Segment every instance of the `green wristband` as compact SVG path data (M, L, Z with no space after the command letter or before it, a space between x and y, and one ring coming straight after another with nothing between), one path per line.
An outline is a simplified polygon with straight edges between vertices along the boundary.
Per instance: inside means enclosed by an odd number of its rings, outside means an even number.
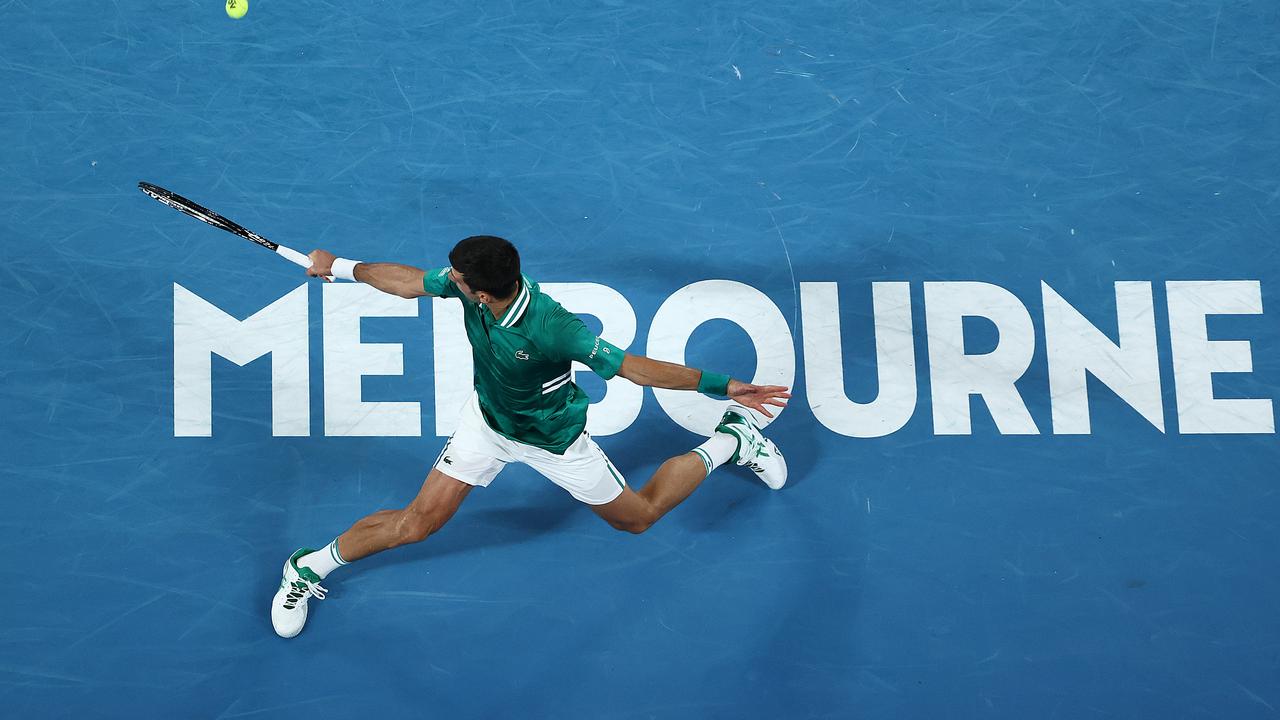
M729 376L706 371L702 371L697 390L703 394L717 396L727 396L727 391L730 380Z

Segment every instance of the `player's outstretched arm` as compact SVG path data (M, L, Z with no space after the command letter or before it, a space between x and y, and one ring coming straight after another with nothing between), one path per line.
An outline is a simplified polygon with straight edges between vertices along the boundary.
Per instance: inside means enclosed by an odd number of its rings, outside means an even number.
M634 383L644 386L680 390L693 390L708 392L704 379L704 371L673 363L666 362L628 353L624 359L618 374ZM774 416L767 406L785 407L785 400L791 397L786 386L759 386L727 378L723 391L716 387L708 393L727 396L745 406L758 411L769 417Z
M425 271L415 267L393 263L370 263L360 262L352 268L353 277L357 281L368 284L381 291L405 298L414 298L426 295L423 282ZM332 277L334 261L338 258L328 251L317 249L308 254L313 264L307 271L308 275L315 277Z

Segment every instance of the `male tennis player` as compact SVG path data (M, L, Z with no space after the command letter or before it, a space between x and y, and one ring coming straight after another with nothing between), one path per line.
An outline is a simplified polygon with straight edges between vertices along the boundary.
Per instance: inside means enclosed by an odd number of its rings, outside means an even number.
M325 598L320 581L338 567L393 547L421 541L448 522L473 487L486 487L508 462L523 462L569 492L617 529L640 534L691 494L712 470L729 461L749 468L770 488L781 489L787 478L786 462L772 441L763 436L752 410L773 417L767 406L786 407L787 387L751 385L728 377L627 353L592 333L579 318L539 290L539 286L521 273L518 251L509 241L493 236L473 236L460 241L448 255L452 266L427 270L391 263L366 263L339 258L324 250L312 251L308 275L356 280L401 297L433 296L459 299L464 304L465 328L473 351L475 392L461 412L456 432L446 443L415 499L404 509L379 511L362 519L322 549L300 548L288 558L270 610L275 631L284 638L297 636L306 622L309 597ZM733 399L710 439L692 451L668 459L637 493L584 430L589 399L571 379L572 361L582 362L605 380L620 375L639 385L700 392Z

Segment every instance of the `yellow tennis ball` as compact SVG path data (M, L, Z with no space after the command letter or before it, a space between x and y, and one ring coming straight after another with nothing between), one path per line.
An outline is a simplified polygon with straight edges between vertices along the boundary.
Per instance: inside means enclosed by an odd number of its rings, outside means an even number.
M227 15L234 19L240 19L248 12L248 0L226 0L226 9Z

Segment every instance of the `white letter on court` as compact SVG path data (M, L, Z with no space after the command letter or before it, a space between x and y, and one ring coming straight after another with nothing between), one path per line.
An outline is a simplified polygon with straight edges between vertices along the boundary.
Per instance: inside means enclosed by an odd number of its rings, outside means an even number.
M756 353L757 367L752 383L791 387L794 380L795 356L791 332L778 307L765 295L751 286L728 280L707 280L691 284L677 291L662 304L655 315L648 338L648 355L655 359L684 364L687 341L695 329L705 322L716 319L726 319L742 327L750 337ZM726 403L693 392L654 388L654 392L660 405L672 419L689 431L710 436L723 413ZM776 417L781 408L774 408Z
M1038 434L1037 428L1014 384L1030 366L1035 342L1032 321L1024 305L1008 290L992 284L977 282L925 282L924 286L934 425L936 435L971 434L969 395L981 394L1001 434ZM986 354L972 355L964 353L963 320L965 316L986 317L996 324L999 339L995 349Z
M463 302L457 299L432 297L435 431L437 436L451 436L456 429L459 412L474 391L474 362L471 348L465 327Z
M634 309L622 294L607 285L593 283L544 283L540 289L571 312L597 317L603 325L600 337L625 350L634 341L637 327ZM618 433L629 427L640 414L643 402L643 388L617 375L606 383L606 393L603 399L593 403L588 413L587 430L594 435L604 436ZM591 372L585 365L575 362L571 370Z
M1163 433L1164 425L1151 283L1147 282L1115 282L1119 344L1115 344L1046 283L1042 282L1046 343L1053 428L1054 434L1089 434L1091 430L1087 392L1087 373L1091 373Z
M419 402L365 402L361 400L361 378L365 375L403 375L402 345L391 343L368 344L360 342L360 318L365 317L417 317L418 300L397 297L380 291L370 286L356 283L336 283L323 285L323 331L325 434L332 436L417 436L422 433Z
M872 287L878 394L869 404L850 401L845 394L838 291L837 282L801 282L804 361L808 401L816 419L827 428L845 436L866 438L886 436L902 428L913 414L917 399L917 390L911 314L910 285L905 282L874 282Z
M174 287L174 434L179 437L212 436L211 354L215 353L241 366L265 354L271 353L272 379L272 435L277 436L308 436L309 430L308 291L305 283L243 321L239 321L175 282Z
M1179 432L1186 434L1225 433L1274 433L1274 418L1271 399L1216 399L1213 394L1212 374L1216 372L1253 372L1250 344L1248 340L1208 341L1206 314L1262 314L1260 281L1168 281L1166 285L1178 415Z

